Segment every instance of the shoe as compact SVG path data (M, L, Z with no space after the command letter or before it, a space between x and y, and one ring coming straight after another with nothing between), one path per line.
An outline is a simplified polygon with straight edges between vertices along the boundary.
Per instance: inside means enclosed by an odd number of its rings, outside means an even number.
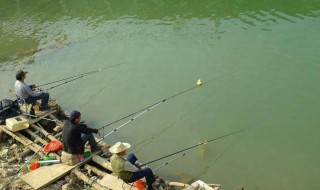
M40 112L41 111L45 111L51 109L48 107L43 107L45 108L39 107Z
M155 181L152 185L152 187L157 189L157 188L161 187L159 186L162 184L157 181Z
M98 145L94 146L92 149L91 147L91 152L96 152L101 150L101 147Z

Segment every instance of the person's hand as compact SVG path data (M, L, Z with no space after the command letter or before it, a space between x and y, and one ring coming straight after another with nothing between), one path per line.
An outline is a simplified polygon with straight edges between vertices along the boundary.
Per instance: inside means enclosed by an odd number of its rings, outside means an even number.
M34 84L29 85L33 88L35 88L37 86Z
M100 132L99 131L97 132L98 136L100 136Z

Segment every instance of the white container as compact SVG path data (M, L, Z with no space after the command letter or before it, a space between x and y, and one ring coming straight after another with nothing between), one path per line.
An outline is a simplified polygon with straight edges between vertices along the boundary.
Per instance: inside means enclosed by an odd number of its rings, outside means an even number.
M13 132L19 131L25 129L29 127L29 122L27 118L23 116L17 116L15 117L11 117L13 118L6 119L6 125L9 130Z

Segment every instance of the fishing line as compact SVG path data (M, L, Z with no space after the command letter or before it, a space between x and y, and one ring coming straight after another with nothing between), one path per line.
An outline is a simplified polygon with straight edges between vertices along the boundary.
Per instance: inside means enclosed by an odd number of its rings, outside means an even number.
M232 72L213 79L206 82L202 83L202 85L198 85L188 89L180 92L176 94L162 100L156 103L141 109L140 110L123 117L117 120L103 126L97 129L100 130L111 125L127 118L143 111L145 113L147 111L148 111L156 106L157 106L168 100L183 94L194 89L199 87L202 86L206 85L211 82L215 80L217 80L233 73L235 72ZM131 120L133 120L132 118Z
M208 143L225 137L238 133L242 132L251 128L250 126L249 128L247 128L233 132L219 137L217 137L208 141L205 141L196 145L194 145L190 147L184 149L167 155L154 160L146 163L144 164L141 165L144 166L151 163L158 161L163 159L174 155L185 151L188 150L198 147L202 145L204 145ZM183 156L187 153L185 153L181 156Z
M115 67L123 64L127 64L125 63L121 63L119 64L113 65L106 67L98 69L84 73L80 74L65 78L61 79L51 82L39 85L36 87L41 87L47 85L59 82L70 79L84 75L86 76L92 74L99 72L108 68Z
M85 76L86 76L88 75L83 75L81 76L70 80L57 85L51 87L45 90L50 90L57 87L68 83L81 78Z

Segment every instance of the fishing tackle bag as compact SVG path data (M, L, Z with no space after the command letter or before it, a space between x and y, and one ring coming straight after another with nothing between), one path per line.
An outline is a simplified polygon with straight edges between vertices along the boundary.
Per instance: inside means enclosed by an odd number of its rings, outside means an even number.
M4 99L0 101L0 123L1 125L5 124L5 120L8 118L14 117L20 115L20 111L19 106L17 100L13 101L14 100Z

